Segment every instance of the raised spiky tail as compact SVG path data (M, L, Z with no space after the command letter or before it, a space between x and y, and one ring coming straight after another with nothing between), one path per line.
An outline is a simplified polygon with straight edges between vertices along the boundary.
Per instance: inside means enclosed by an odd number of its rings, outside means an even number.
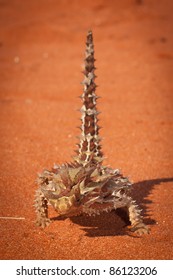
M101 162L103 154L102 155L101 149L99 133L98 119L97 117L98 113L96 105L97 96L95 92L96 90L95 77L96 77L94 73L95 69L94 62L95 62L94 55L94 51L93 38L92 31L89 31L87 35L86 46L85 61L84 59L85 64L84 71L83 70L84 75L84 79L82 83L84 87L83 93L81 97L83 104L80 111L82 115L81 118L82 123L80 128L81 130L80 143L78 144L79 148L77 152L77 157L75 157L75 161L84 165L89 163L94 163Z

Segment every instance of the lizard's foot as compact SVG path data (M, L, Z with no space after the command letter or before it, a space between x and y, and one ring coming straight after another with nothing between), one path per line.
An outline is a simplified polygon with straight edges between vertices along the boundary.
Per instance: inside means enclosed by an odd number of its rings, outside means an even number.
M136 233L140 235L145 234L149 234L150 230L149 231L148 225L147 227L144 223L140 222L141 223L138 223L134 225L132 225L131 230L131 231Z
M51 221L49 220L51 219L45 218L40 218L42 219L37 219L36 221L36 225L41 227L44 228L49 225Z

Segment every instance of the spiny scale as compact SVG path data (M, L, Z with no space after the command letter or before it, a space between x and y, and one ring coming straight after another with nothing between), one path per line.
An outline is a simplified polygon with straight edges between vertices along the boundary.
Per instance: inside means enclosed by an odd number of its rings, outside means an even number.
M48 216L48 202L53 206L59 215L67 217L77 215L84 213L90 215L97 215L104 211L107 212L119 208L126 208L129 215L129 219L131 223L132 230L140 234L148 233L148 227L143 223L139 208L129 195L131 184L128 179L122 175L118 169L113 169L102 165L103 156L100 145L99 130L97 115L98 115L96 104L97 97L95 93L96 87L94 69L94 50L92 33L90 30L87 35L86 49L85 66L84 73L85 77L83 82L84 90L81 97L83 102L81 110L81 132L79 148L73 162L60 165L56 165L50 170L45 170L38 176L38 183L39 187L35 196L35 205L37 218L36 222L38 226L45 227L51 222Z
M80 111L82 115L81 118L82 123L81 126L81 134L80 139L79 148L77 152L77 156L74 158L76 162L80 163L85 166L89 162L94 163L102 161L102 155L100 143L99 130L97 115L100 113L97 111L96 102L97 98L95 91L96 91L95 76L94 70L95 71L94 61L95 63L94 54L93 36L90 30L87 35L86 47L85 60L85 65L83 73L84 73L84 79L82 83L84 87L83 95L82 93L81 98L83 102L83 105Z

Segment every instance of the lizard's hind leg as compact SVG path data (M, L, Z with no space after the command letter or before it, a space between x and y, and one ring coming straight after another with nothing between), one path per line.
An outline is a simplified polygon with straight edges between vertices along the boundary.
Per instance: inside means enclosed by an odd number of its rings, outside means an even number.
M35 197L36 197L35 201L36 215L37 215L36 224L37 226L41 226L43 228L47 226L50 222L50 219L48 217L48 202L44 195L40 189L37 189Z

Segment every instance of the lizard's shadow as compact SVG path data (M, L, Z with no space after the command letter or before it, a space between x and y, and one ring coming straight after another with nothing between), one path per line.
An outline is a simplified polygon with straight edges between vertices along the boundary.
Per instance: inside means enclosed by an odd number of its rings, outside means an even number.
M119 209L106 213L102 213L96 216L86 216L88 215L75 216L70 218L74 223L79 224L86 233L86 236L90 237L107 236L127 235L128 233L126 226L130 224L128 217L126 213L123 209ZM142 214L144 218L144 222L148 225L156 224L156 221L150 217L150 213L148 209L147 210L147 205L153 203L148 197L154 187L155 186L161 183L173 182L173 178L158 178L160 179L147 180L141 181L133 184L131 195L138 205L143 209ZM59 220L64 218L59 217L55 217L51 220ZM162 186L165 188L165 185Z

